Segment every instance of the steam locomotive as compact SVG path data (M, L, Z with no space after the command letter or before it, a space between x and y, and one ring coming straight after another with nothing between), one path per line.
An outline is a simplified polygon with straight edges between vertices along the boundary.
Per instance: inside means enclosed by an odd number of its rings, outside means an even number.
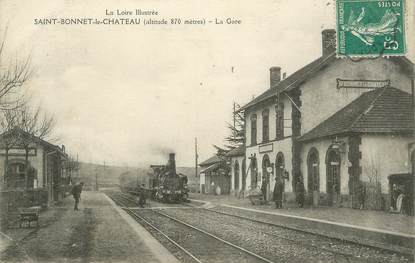
M188 202L188 194L189 192L187 182L188 184L188 179L186 175L176 173L175 154L170 152L169 159L166 165L150 165L151 170L148 174L145 181L135 187L127 186L122 186L122 191L127 192L134 194L139 194L140 191L145 191L147 196L151 198L159 201L171 203L176 202Z

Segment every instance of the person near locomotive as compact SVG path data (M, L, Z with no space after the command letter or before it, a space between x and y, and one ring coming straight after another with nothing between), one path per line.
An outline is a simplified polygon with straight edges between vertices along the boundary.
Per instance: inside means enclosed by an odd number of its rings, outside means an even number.
M71 192L75 201L74 208L75 211L79 210L78 207L79 202L81 198L81 194L84 183L82 182L81 182L78 184L73 186Z
M144 186L144 185L143 183L140 187L139 185L139 201L138 203L140 207L144 208L144 206L146 203L146 196Z
M282 179L280 176L278 176L274 179L276 180L274 188L273 197L274 200L276 205L276 208L282 208L283 189L284 187Z
M296 196L298 207L302 208L304 206L305 194L305 189L303 181L301 176L297 176L298 180L296 184Z

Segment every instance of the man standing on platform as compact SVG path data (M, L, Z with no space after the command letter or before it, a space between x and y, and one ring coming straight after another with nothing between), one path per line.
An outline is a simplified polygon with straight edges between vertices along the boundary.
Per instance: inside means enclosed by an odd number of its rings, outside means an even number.
M273 195L276 206L276 208L282 208L282 204L283 190L283 184L282 180L280 176L277 176L275 180L276 180L275 186L274 187L274 191Z
M305 188L303 183L302 178L301 176L298 176L298 180L296 184L296 195L298 207L302 208L304 204L305 194Z
M74 209L75 211L79 210L78 207L78 206L80 199L83 186L83 184L85 183L81 182L77 185L73 186L72 191L73 192L71 192L75 201Z

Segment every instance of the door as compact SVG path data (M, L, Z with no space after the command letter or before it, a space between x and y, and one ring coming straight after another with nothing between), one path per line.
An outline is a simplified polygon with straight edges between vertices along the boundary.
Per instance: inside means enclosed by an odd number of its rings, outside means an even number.
M328 205L333 205L338 203L339 202L340 190L340 166L341 162L339 153L335 150L329 148L326 165L327 167L327 185L328 201Z
M319 202L320 181L319 178L319 158L318 151L314 148L313 148L309 151L307 160L308 186L308 191L311 196L312 196L312 200L313 206L318 206Z

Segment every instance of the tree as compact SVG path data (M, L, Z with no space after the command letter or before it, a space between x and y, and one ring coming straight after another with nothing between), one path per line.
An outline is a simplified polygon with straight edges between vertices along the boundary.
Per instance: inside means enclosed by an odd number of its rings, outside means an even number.
M25 188L28 188L29 160L28 162L30 147L30 145L39 140L43 140L50 136L55 126L55 120L53 115L49 115L39 107L32 108L27 104L13 109L4 110L11 116L7 118L11 120L7 125L10 130L5 137L8 138L9 142L8 148L15 146L22 147L25 151ZM8 162L4 165L8 166Z
M1 183L6 183L6 179L8 174L8 165L9 151L16 143L16 137L12 136L12 132L15 127L17 124L17 114L15 113L15 109L4 109L1 111L0 122L0 128L2 133L2 137L0 141L0 149L4 149L5 155L5 164L3 182Z
M32 75L33 71L31 65L31 55L28 56L22 60L17 59L11 63L6 63L4 59L5 55L4 53L6 41L5 33L3 38L0 42L0 105L0 109L9 109L17 107L22 98L23 91L24 85L29 79ZM7 27L5 31L7 33Z
M9 134L14 125L16 115L6 110L12 110L18 107L23 94L24 86L31 76L33 72L31 66L31 56L28 56L24 59L19 61L17 58L14 62L5 62L5 48L7 27L3 37L0 41L0 111L1 109L0 118L0 135ZM7 138L3 136L0 141L0 147L5 149L5 160L4 179L0 181L0 195L4 195L2 192L5 178L8 173L8 152L10 148L14 143L14 137L9 137ZM1 213L0 221L0 226L2 230L7 226L7 213ZM0 208L3 212L7 210L7 204L4 200L3 196L0 196Z
M0 132L3 136L0 142L0 147L5 150L5 159L4 180L6 179L8 166L9 149L16 143L16 138L10 135L11 131L17 126L18 116L15 110L24 104L22 103L23 97L24 85L29 79L33 72L31 65L31 55L27 56L25 59L21 60L16 59L14 62L6 62L5 57L7 27L6 29L3 37L0 41L0 111ZM0 186L2 186L1 182Z
M75 172L79 171L80 167L80 165L79 161L72 156L69 156L67 161L65 163L65 168L68 174L69 174L68 179L68 184L72 181L73 177L73 172Z
M228 123L227 122L227 127L230 131L230 133L226 138L225 136L225 141L229 144L226 148L235 148L245 144L245 121L244 112L239 110L241 108L239 104L234 102L233 111L233 122L232 124Z

